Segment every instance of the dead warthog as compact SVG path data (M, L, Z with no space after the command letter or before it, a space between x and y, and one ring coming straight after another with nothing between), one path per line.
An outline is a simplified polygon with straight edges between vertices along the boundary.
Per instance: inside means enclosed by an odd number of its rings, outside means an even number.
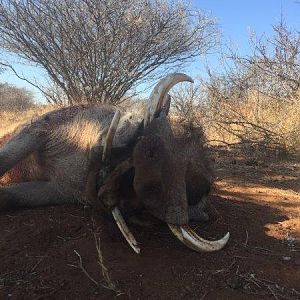
M228 241L229 233L217 241L208 241L201 238L188 227L189 220L207 220L207 216L203 211L212 180L211 171L203 143L202 130L174 132L167 117L170 103L168 92L173 85L183 81L194 82L186 75L177 73L165 77L155 86L145 110L131 108L121 111L111 106L79 106L64 108L46 114L15 132L4 144L0 150L0 175L4 175L1 182L14 183L0 189L0 204L3 209L72 203L76 202L97 204L111 211L121 231L133 249L139 254L140 249L124 220L121 213L128 211L138 212L143 208L157 218L167 223L177 238L189 247L197 251L214 251L223 248Z

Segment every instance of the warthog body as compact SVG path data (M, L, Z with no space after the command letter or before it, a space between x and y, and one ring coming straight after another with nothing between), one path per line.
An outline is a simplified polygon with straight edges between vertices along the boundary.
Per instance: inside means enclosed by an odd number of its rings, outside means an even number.
M68 203L85 203L100 204L112 212L126 239L131 241L131 246L138 252L134 239L127 230L117 207L123 212L139 213L140 209L145 209L153 215L168 224L177 237L192 249L199 250L199 237L189 230L177 226L185 225L191 220L206 220L207 216L203 211L212 181L212 173L204 145L204 138L201 128L188 128L178 124L173 129L167 117L167 93L171 86L182 80L192 80L184 74L174 74L161 81L153 91L151 98L156 98L146 111L133 107L122 110L118 119L115 107L105 105L93 106L77 106L60 109L46 114L19 129L9 137L0 149L0 174L6 186L0 188L0 208L7 209L22 207L30 207ZM226 244L228 235L221 243L206 241L201 250L208 251L218 250ZM103 158L108 152L108 158Z
M87 200L86 189L89 161L89 153L97 144L102 142L114 115L115 108L107 106L73 106L48 113L13 133L0 150L0 175L5 175L1 182L15 183L1 189L1 204L8 207L29 207L80 202L84 204ZM125 149L130 140L134 136L143 117L141 111L131 112L124 111L119 129L114 140L114 146Z

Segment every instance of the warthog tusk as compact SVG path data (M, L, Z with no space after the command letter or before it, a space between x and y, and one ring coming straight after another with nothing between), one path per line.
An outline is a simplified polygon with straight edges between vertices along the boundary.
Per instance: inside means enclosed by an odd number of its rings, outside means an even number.
M132 249L138 254L140 253L140 249L138 246L138 244L134 237L130 231L124 219L123 218L121 213L117 206L112 210L112 214L117 224L117 225L125 238Z
M117 225L123 235L133 250L138 254L140 253L140 249L137 242L132 234L129 229L124 219L123 218L121 213L117 206L116 207L112 209L112 214ZM116 110L112 121L108 130L108 131L104 144L104 148L102 156L102 161L105 161L110 152L112 145L113 139L115 135L118 124L120 119L120 115L121 115L119 110ZM98 196L101 195L100 191L102 190L100 188ZM127 168L128 161L126 161L125 164ZM118 171L120 171L120 167L119 169L117 168ZM119 172L115 172L114 175Z
M145 111L144 122L144 127L145 129L148 125L153 119L158 111L163 108L168 100L167 96L169 91L172 87L178 83L185 81L187 81L193 83L193 79L187 75L182 73L175 73L167 76L160 80L154 88L149 98L148 105L148 106Z
M209 241L204 239L199 236L188 226L187 225L183 226L168 224L169 227L174 235L184 244L188 247L198 252L211 252L220 250L227 244L230 235L229 232L222 238L216 241Z
M106 160L108 155L110 152L115 134L118 126L121 114L119 110L116 110L116 111L113 118L109 128L108 131L106 138L104 142L104 147L102 157L102 161L104 161Z

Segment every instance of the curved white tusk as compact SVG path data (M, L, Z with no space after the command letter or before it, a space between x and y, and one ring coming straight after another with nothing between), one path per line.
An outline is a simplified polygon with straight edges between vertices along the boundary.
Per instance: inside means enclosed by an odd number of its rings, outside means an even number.
M140 253L140 249L137 242L132 234L129 229L124 219L123 218L121 213L117 206L113 210L112 208L112 213L114 220L115 220L118 227L130 246L138 255ZM119 110L116 110L112 121L108 130L108 132L106 138L104 142L104 147L102 157L102 161L105 161L111 149L114 136L120 119L120 115L121 115Z
M173 73L160 80L154 88L150 96L148 103L148 105L145 112L144 121L144 128L152 121L154 117L156 112L164 106L168 98L167 95L170 89L175 85L180 82L187 81L192 83L194 82L192 78L185 74L181 73Z
M209 241L202 238L195 233L192 229L187 226L181 226L170 224L168 224L169 227L174 235L184 244L188 247L198 252L211 252L220 250L226 245L228 241L230 236L229 232L222 238L216 241Z
M113 118L107 133L106 138L104 142L104 147L102 157L102 161L105 161L110 150L112 146L113 139L115 135L116 131L120 118L121 114L119 110L116 110L116 111Z
M134 237L130 231L124 219L123 218L121 213L117 206L112 211L112 215L113 215L115 222L116 220L117 225L125 238L132 249L138 254L140 253L140 249L138 246L138 244Z

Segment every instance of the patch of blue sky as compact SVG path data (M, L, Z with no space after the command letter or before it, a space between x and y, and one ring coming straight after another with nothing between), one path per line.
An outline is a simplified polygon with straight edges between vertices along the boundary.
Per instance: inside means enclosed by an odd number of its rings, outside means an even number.
M294 0L200 0L191 0L191 4L196 7L204 10L216 18L222 33L221 45L229 41L243 54L247 54L251 51L248 41L250 31L254 31L259 35L263 34L272 35L272 24L278 23L282 16L289 27L300 31L300 1ZM197 59L192 63L188 63L183 70L193 77L201 76L205 76L205 63L207 63L214 69L218 70L219 62L219 56L216 51L206 57ZM17 71L25 77L35 80L43 86L47 81L45 73L38 67L21 64L16 57L8 56L6 58L12 62ZM21 87L25 87L33 92L37 101L43 101L43 97L39 90L33 87L28 83L17 78L11 71L8 70L0 74L0 82L7 82Z

